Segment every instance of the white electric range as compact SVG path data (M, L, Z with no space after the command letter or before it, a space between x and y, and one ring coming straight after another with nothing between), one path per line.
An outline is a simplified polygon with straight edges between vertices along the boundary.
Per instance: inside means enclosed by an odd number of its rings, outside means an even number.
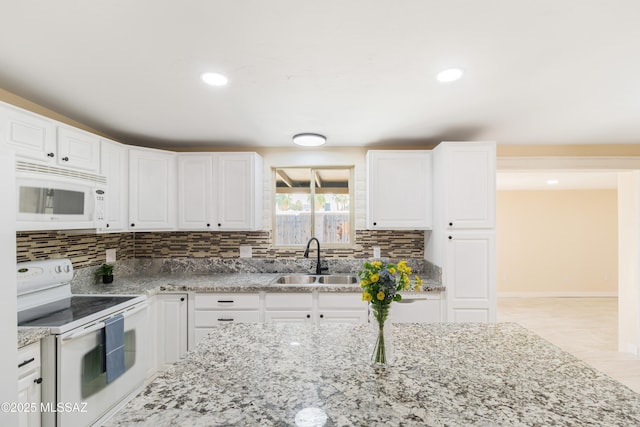
M144 364L149 355L148 334L149 322L146 297L138 295L75 295L71 293L70 282L73 277L73 269L70 259L57 259L17 263L18 303L18 327L47 327L52 334L42 339L42 400L47 410L42 414L43 425L70 427L91 425L103 419L118 408L126 399L143 386L146 370ZM105 322L123 316L124 370L115 380L106 380Z

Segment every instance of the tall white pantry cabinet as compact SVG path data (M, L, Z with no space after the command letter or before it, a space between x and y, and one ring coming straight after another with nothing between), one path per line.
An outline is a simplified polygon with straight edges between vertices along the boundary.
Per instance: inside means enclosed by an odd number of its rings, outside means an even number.
M496 322L495 219L495 185L496 147L494 142L442 142L433 151L433 184L434 194L432 231L425 233L425 259L442 268L442 279L446 290L444 295L446 302L446 322Z

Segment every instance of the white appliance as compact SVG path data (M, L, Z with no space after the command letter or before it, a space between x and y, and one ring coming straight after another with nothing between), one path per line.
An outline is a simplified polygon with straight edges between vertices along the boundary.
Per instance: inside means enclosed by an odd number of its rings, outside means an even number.
M146 297L131 295L77 295L71 294L69 281L73 278L73 269L69 259L17 263L18 301L18 325L25 327L48 327L53 334L42 340L42 400L45 407L63 410L45 410L42 415L43 426L71 427L92 425L105 419L143 386L146 373L146 361L150 357L148 344L149 328ZM124 318L124 370L115 380L107 381L105 343L105 322L121 314Z
M105 225L106 177L100 175L37 163L18 160L16 163L17 231L38 230L90 229L100 228Z

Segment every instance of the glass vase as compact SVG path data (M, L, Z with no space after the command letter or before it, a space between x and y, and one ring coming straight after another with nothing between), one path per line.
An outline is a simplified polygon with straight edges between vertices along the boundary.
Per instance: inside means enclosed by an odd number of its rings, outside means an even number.
M371 362L374 367L385 367L390 366L393 360L393 326L390 317L390 312L391 304L380 304L370 303L369 310L369 321L371 329L371 354L370 358Z

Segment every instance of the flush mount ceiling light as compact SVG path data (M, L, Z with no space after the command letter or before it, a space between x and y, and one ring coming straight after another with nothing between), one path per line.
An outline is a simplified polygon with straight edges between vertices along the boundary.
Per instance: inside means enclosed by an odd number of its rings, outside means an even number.
M455 81L461 78L462 74L463 74L463 70L458 68L451 68L442 71L437 74L437 79L439 82L446 83Z
M560 182L556 179L550 179L545 182L550 185L555 185L559 183Z
M293 142L297 145L309 147L312 146L318 146L322 145L326 143L326 137L322 135L318 134L310 133L301 133L293 136Z
M217 73L204 73L201 77L204 82L210 85L215 86L222 86L226 85L228 81L227 77Z

